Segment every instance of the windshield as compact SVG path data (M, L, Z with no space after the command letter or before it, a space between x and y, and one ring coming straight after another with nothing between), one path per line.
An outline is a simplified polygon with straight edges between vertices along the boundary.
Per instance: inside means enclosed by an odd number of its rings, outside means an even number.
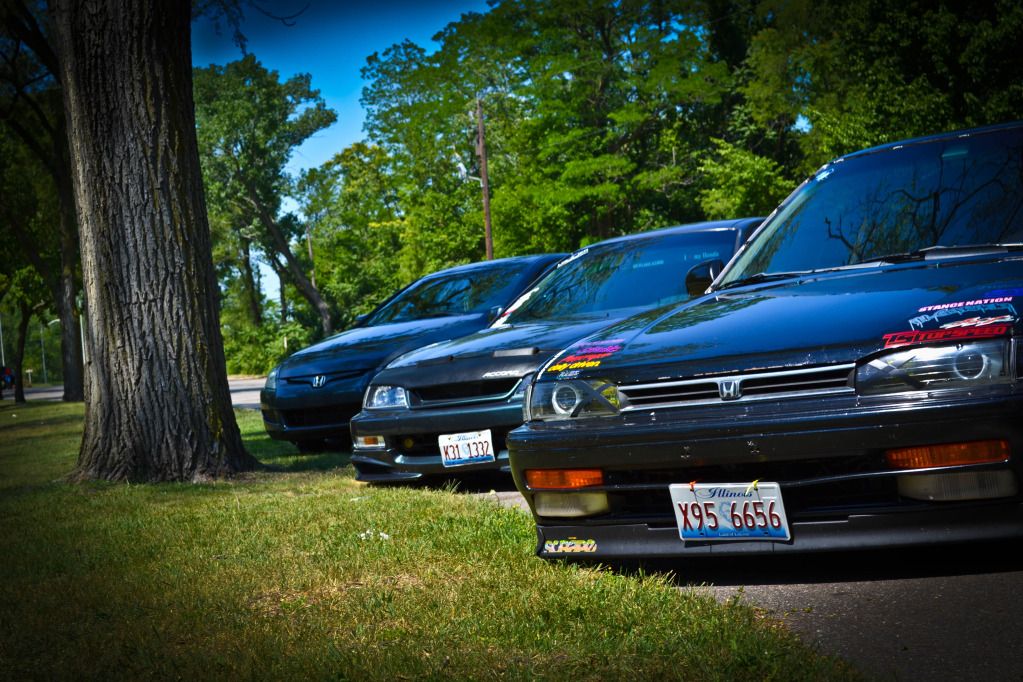
M719 286L759 275L843 267L934 246L961 246L1023 242L1023 130L1015 128L932 142L917 143L830 163L799 188L786 202L722 277Z
M526 284L519 280L531 264L527 261L518 261L500 265L425 278L417 282L370 315L363 324L369 326L435 317L465 315L482 313L502 304L515 293L515 289Z
M504 324L562 318L579 314L598 313L618 309L674 303L687 298L685 276L689 269L698 263L718 259L726 262L733 254L736 235L730 228L699 232L681 233L621 241L582 250L565 260L533 289L522 296L496 324Z

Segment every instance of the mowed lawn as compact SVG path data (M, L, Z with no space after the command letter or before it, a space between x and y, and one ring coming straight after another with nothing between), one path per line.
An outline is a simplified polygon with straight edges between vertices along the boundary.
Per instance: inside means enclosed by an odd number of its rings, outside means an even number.
M83 405L36 402L18 406L0 401L0 677L7 679L137 678L384 679L731 680L830 680L856 677L842 662L814 654L779 625L741 604L720 605L708 597L675 588L664 576L625 575L604 569L545 563L533 556L535 537L529 516L481 498L444 490L369 487L354 481L346 453L298 457L289 446L267 440L256 411L237 412L248 449L276 469L210 485L67 484L63 479L76 461Z

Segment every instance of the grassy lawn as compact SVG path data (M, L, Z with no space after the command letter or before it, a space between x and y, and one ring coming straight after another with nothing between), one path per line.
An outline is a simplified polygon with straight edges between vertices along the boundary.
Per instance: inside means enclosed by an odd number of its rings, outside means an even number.
M136 678L535 679L833 680L855 677L843 663L816 655L775 623L740 604L719 605L710 598L674 588L662 577L627 576L605 570L544 563L532 555L535 537L529 516L480 498L441 490L368 487L355 481L345 453L298 457L290 446L266 439L257 411L238 411L247 447L263 461L282 469L211 485L66 484L61 479L74 465L81 429L82 405L39 402L21 406L0 402L0 678Z

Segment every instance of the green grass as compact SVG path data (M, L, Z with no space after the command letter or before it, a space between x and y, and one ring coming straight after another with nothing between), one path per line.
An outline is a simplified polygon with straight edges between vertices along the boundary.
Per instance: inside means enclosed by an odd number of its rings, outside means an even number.
M851 679L855 675L844 663L814 654L778 624L739 604L720 605L709 597L673 587L663 576L626 576L606 570L545 563L533 556L535 537L529 516L480 498L441 490L367 487L354 481L347 453L298 457L291 446L267 440L255 410L237 413L248 449L276 469L210 485L67 484L63 478L74 464L80 436L82 405L49 403L16 406L0 402L0 678L46 678L475 679L688 679L692 680Z

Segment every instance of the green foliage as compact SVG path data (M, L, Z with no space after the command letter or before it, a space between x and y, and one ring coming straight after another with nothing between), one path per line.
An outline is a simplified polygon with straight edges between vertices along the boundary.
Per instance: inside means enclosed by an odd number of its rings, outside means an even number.
M795 188L795 184L783 176L781 167L772 160L721 140L714 140L717 149L701 163L700 170L704 176L705 187L700 193L700 204L709 219L723 219L741 215L749 216L766 215L789 193Z

